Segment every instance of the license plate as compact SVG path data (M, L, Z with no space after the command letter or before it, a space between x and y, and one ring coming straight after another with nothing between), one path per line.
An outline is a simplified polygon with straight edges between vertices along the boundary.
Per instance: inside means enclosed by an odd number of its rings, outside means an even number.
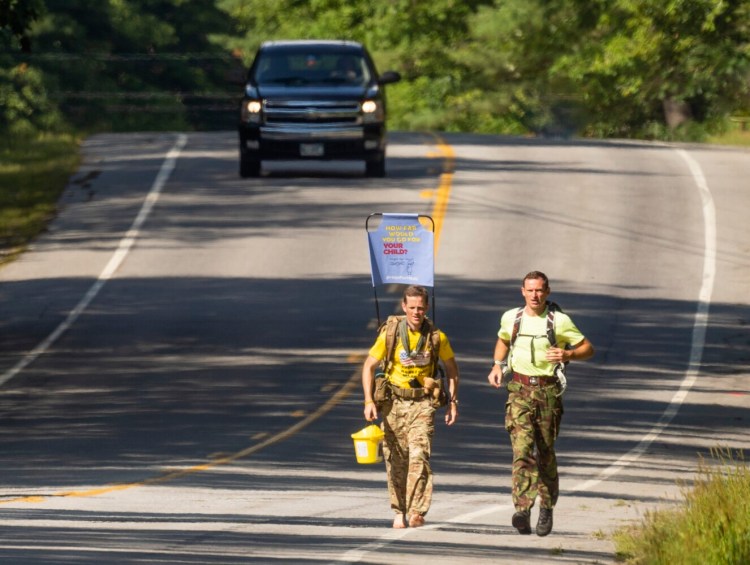
M319 157L324 155L324 147L322 143L304 143L300 145L300 155L303 157Z

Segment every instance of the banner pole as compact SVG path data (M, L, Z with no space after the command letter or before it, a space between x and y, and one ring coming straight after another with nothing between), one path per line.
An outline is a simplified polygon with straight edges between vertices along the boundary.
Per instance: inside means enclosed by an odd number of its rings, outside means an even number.
M373 286L373 290L375 302L377 321L378 321L377 326L379 329L381 324L379 305L376 288L378 287Z
M436 313L435 306L435 288L433 285L432 290L432 320L435 324L436 322L436 316L435 311Z

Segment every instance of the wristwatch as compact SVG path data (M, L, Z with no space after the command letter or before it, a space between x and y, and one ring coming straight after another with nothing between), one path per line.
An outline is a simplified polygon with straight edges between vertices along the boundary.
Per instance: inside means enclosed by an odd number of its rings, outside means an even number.
M450 402L454 404L458 405L459 403L458 399L452 399Z
M503 365L504 363L504 361L503 360L499 360L495 359L494 361L494 365Z

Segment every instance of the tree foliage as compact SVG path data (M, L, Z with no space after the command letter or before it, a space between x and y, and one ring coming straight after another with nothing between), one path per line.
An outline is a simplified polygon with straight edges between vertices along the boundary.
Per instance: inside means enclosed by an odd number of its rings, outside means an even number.
M32 49L28 31L32 25L44 12L43 0L0 0L0 88L0 130L14 135L28 135L40 129L53 127L59 121L60 117L55 106L48 100L41 73L24 62L19 62L8 56L8 53L15 51L27 53Z
M158 127L232 128L240 86L229 81L248 65L260 43L270 39L333 38L357 40L368 46L380 70L399 70L404 80L389 88L391 128L506 133L534 132L561 135L576 133L600 136L674 136L720 128L730 113L750 110L750 0L379 0L99 0L0 0L0 93L6 109L0 112L0 128L18 119L43 128L40 112L53 114L54 106L79 127L146 129L158 121Z
M223 118L223 127L228 128L235 122L227 120L235 107L230 108L226 78L239 63L228 51L210 38L212 33L225 33L233 27L228 15L216 7L214 0L45 0L46 10L29 28L33 49L31 53L16 53L12 59L15 64L23 64L40 72L49 95L72 123L87 130L118 129L211 128ZM210 107L222 105L221 112L212 111ZM196 103L202 107L201 111L191 111Z
M644 135L666 126L675 127L688 120L717 127L728 112L747 105L750 63L750 7L746 0L597 0L503 0L479 11L471 24L472 46L458 55L476 68L482 60L489 62L480 77L480 88L487 89L493 82L503 81L510 95L505 111L513 113L529 128L580 129L598 135Z
M44 4L43 0L0 0L0 28L17 40L22 50L28 52L31 48L27 34L29 28L33 22L40 17L44 10Z
M688 120L704 123L714 122L746 101L749 92L748 87L750 52L750 5L736 0L618 0L596 22L583 42L584 54L567 53L556 61L554 72L581 88L593 116L617 116L616 133L639 132L650 125L665 124L673 128ZM605 126L608 120L598 118L597 122Z

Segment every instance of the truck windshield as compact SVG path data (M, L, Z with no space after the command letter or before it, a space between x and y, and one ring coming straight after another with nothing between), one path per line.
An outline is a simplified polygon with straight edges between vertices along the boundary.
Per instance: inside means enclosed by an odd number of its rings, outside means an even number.
M257 62L255 70L255 82L260 85L269 85L273 84L290 86L316 84L341 84L362 85L370 81L371 75L363 57L359 55L350 53L290 52L280 52L263 54Z

